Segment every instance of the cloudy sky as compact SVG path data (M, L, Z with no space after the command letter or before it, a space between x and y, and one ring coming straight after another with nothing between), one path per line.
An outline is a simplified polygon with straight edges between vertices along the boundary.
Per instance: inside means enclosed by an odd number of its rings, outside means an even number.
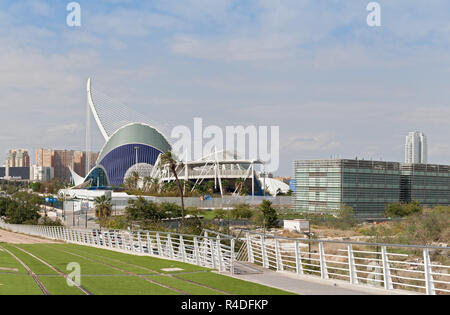
M71 29L66 23L68 0L0 0L0 106L1 110L0 159L9 148L26 148L33 151L38 147L84 149L85 130L86 79L91 76L95 88L145 115L168 133L177 125L192 126L194 117L202 117L204 125L280 126L280 175L291 175L292 159L325 159L331 156L402 161L404 137L409 131L422 130L429 138L429 162L450 164L450 88L450 2L446 0L379 0L382 26L373 28L366 24L368 0L108 0L78 0L81 7L81 27ZM99 132L94 133L94 148L99 150L103 141Z

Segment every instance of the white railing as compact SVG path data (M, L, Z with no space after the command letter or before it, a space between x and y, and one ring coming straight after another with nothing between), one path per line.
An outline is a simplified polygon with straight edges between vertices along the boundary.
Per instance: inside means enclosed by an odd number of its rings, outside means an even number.
M83 245L117 250L136 254L154 256L171 259L204 267L215 269L221 272L232 271L234 256L234 239L225 239L217 235L217 237L209 237L207 231L201 236L152 231L136 231L116 230L94 229L76 229L60 227L20 225L8 224L0 221L0 228L20 233Z
M286 238L246 231L245 236L241 239L245 242L246 254L240 253L237 258L274 270L293 272L299 275L313 275L326 279L338 279L346 281L352 284L362 284L381 287L387 290L397 289L414 291L431 295L450 293L450 284L449 247L441 247L389 244L369 243Z

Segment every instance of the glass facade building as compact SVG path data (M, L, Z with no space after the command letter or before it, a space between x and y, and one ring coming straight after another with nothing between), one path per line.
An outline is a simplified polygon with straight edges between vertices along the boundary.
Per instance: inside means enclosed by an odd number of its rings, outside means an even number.
M337 212L343 203L354 208L356 216L366 218L375 218L383 216L385 205L389 203L398 202L400 197L400 163L392 162L355 160L318 160L298 161L294 162L295 177L296 183L294 198L295 207L297 211L320 213L330 213Z
M444 165L420 164L401 164L401 202L406 202L417 201L426 207L432 207L436 205L450 205L450 166Z

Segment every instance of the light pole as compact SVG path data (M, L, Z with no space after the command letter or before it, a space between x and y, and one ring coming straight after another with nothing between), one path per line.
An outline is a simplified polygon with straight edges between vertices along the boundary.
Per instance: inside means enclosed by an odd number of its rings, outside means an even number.
M140 147L136 146L134 148L136 151L136 166L138 163L138 152L139 148Z

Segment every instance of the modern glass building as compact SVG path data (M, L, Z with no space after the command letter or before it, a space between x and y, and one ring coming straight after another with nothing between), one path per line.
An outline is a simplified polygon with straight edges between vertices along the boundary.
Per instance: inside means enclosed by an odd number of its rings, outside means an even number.
M401 164L401 187L400 198L401 202L406 202L417 201L426 207L431 207L437 205L450 205L450 166L444 165L420 164Z
M85 180L90 182L92 186L116 186L122 184L128 170L137 164L141 165L146 164L150 167L154 166L160 154L171 150L170 144L162 134L154 128L148 125L140 123L132 123L118 129L108 140L103 147L100 153L95 166L89 173Z
M294 198L295 207L297 211L320 213L330 213L337 212L343 203L354 208L356 216L364 218L375 218L383 216L385 205L389 203L398 202L400 197L400 164L395 162L352 160L339 159L341 160L311 160L294 162L294 168L296 184Z

